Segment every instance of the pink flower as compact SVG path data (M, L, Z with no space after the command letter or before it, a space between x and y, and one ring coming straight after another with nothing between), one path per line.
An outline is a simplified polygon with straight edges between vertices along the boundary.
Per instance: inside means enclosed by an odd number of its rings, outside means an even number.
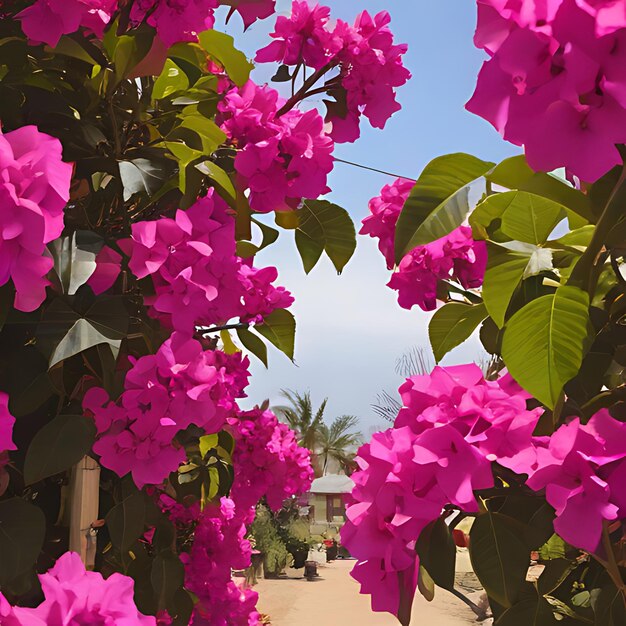
M340 48L333 41L332 33L328 30L327 26L330 19L330 8L317 4L311 7L308 2L295 0L292 5L292 12L290 17L278 16L274 31L270 36L275 40L266 47L258 51L255 60L259 62L272 62L276 61L288 65L295 66L302 62L311 68L318 69L323 68Z
M246 524L254 517L254 509L238 509L233 501L227 498L221 498L219 505L208 507L200 514L195 527L193 545L189 554L183 554L181 558L185 565L185 586L199 598L191 623L197 626L249 626L257 623L258 615L255 608L258 595L250 590L242 590L232 580L231 575L232 569L243 569L249 566L251 561L251 545L245 538L247 531Z
M96 265L96 269L87 282L92 289L95 295L100 295L112 287L115 283L121 271L121 255L114 250L105 245L95 258Z
M129 267L138 278L152 277L155 294L144 299L151 316L160 320L164 325L189 334L198 326L210 326L224 323L233 318L259 322L277 308L284 308L293 304L293 298L284 288L272 286L272 282L277 279L277 270L271 267L262 269L255 268L235 255L234 219L225 202L216 195L210 194L185 211L177 211L175 219L163 218L156 221L134 223L132 227L132 239L120 242L120 246L131 256Z
M225 4L231 7L241 15L245 28L247 28L257 20L262 20L272 15L275 11L275 0L222 0L221 4Z
M379 239L379 249L386 259L388 269L392 269L395 265L395 234L397 221L415 183L411 181L400 178L383 188L380 196L372 199L369 204L370 215L363 220L360 234Z
M188 42L197 41L198 34L212 28L214 23L213 11L218 5L217 0L137 0L133 5L130 16L132 21L137 24L143 22L147 15L147 23L156 29L157 34L164 44L168 47L180 42Z
M275 30L271 35L276 40L257 53L256 60L260 62L277 62L297 67L302 63L316 70L325 69L326 73L335 68L340 71L328 93L337 100L328 104L328 113L326 120L332 127L330 135L337 142L351 142L356 140L360 133L360 116L364 114L375 128L383 128L393 113L400 109L395 97L396 89L406 83L411 76L409 71L403 66L402 57L407 51L407 45L394 45L393 36L388 27L390 20L388 12L381 12L373 17L365 10L358 16L353 27L339 19L334 28L330 28L330 8L318 5L311 7L307 3L295 0L292 5L292 12L289 18L281 16L277 19Z
M134 581L129 577L116 573L104 579L101 574L86 570L78 554L69 552L62 555L48 573L39 576L45 599L36 609L14 608L14 614L17 619L14 625L33 626L71 626L77 624L99 624L110 626L121 624L129 626L156 626L156 621L154 617L141 614L136 607L134 599ZM0 615L7 609L0 597ZM8 621L6 626L13 626L12 622Z
M626 133L623 129L626 118L626 75L623 70L626 45L626 10L623 3L600 0L561 0L518 2L511 0L480 0L475 44L486 50L491 58L483 65L473 97L467 104L467 109L487 119L510 142L524 146L529 164L536 170L549 171L563 166L581 180L593 182L622 161L616 145L626 141Z
M487 262L487 252L486 243L482 241L473 241L470 227L461 226L445 237L426 245L415 248L405 256L388 284L390 288L398 291L398 301L401 307L409 309L416 305L426 311L435 310L437 301L437 287L440 280L455 280L465 289L479 288L482 284Z
M45 43L53 47L57 45L62 35L70 34L76 32L81 26L93 33L98 37L102 36L104 29L117 7L117 0L36 0L36 2L18 14L17 18L21 20L23 31L33 43Z
M8 406L9 397L5 392L0 392L0 453L10 450L15 450L17 449L13 442L12 437L13 427L15 423L15 418L10 414Z
M280 423L272 412L257 409L239 413L237 417L228 420L235 437L235 452L233 458L235 477L231 492L231 496L236 503L238 508L243 509L255 506L264 496L272 509L278 510L287 498L308 492L313 478L313 473L309 451L299 446L295 434L287 425Z
M185 460L185 452L175 439L178 433L193 424L208 433L218 432L224 425L228 416L235 410L237 398L243 397L248 381L248 361L239 354L227 355L219 351L204 350L199 342L179 333L174 333L155 354L138 359L126 375L124 392L116 403L111 403L104 389L94 388L88 391L83 400L84 410L93 415L98 433L98 438L93 448L100 457L100 463L120 476L130 473L139 488L147 484L159 484Z
M496 381L486 381L477 365L465 365L445 368L438 367L429 375L411 377L400 389L403 405L393 429L374 435L370 443L360 449L356 460L361 470L352 475L355 485L347 512L348 521L342 530L342 541L358 561L352 575L361 583L361 592L372 595L372 608L377 611L387 611L396 615L408 613L417 584L418 562L415 552L415 545L423 529L442 515L445 506L450 505L467 512L479 511L474 492L493 487L491 463L496 461L507 467L532 466L533 460L525 453L534 446L533 432L542 410L529 411L526 407L527 394L507 374Z
M72 165L62 161L62 147L58 140L38 131L35 126L26 126L0 136L0 203L3 208L0 218L0 286L12 279L16 289L15 306L18 310L30 312L38 308L45 299L48 281L44 278L53 265L52 258L43 256L47 243L59 237L63 229L63 210L69 198Z
M568 543L592 553L597 551L600 541L603 522L626 518L626 491L621 480L626 470L626 424L615 420L605 408L592 417L587 425L581 425L579 420L575 419L555 432L546 444L537 440L536 461L529 470L528 485L535 490L545 489L546 499L556 509L555 531Z
M252 209L259 212L297 209L303 198L315 198L328 192L327 177L333 167L334 142L324 133L324 121L314 109L304 113L293 109L280 117L276 115L282 103L276 91L266 87L260 87L250 81L243 87L230 90L219 106L221 126L233 144L240 148L235 160L235 168L244 187L250 188L249 201Z

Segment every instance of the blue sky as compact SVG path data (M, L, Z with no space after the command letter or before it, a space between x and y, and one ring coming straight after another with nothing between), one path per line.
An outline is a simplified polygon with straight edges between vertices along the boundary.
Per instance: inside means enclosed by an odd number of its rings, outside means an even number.
M283 232L279 242L256 257L258 265L277 265L281 283L291 290L297 300L293 308L298 324L295 365L275 350L271 350L269 371L255 362L249 395L252 404L267 399L280 404L280 389L310 390L316 403L328 396L328 417L346 413L361 417L364 434L385 423L373 415L371 405L380 390L395 391L402 381L394 371L395 360L412 345L428 347L427 328L430 316L417 309L407 312L398 307L394 293L386 287L390 275L373 239L359 236L356 254L340 277L326 258L306 277L291 234ZM352 21L363 8L373 12L389 10L396 41L410 44L406 62L414 77L398 94L403 110L395 114L382 132L362 124L362 138L353 145L337 145L336 157L414 178L432 158L451 152L468 152L489 160L500 160L520 151L502 140L488 123L464 111L464 104L472 93L483 55L473 47L472 38L475 25L475 2L471 0L365 0L327 0L334 17ZM338 163L329 181L333 191L327 198L347 209L357 224L366 216L368 201L393 179ZM244 46L250 55L265 42L274 22L273 18L253 26L244 38ZM471 341L449 354L445 363L463 363L480 357L479 344ZM264 82L272 68L260 67L254 76L257 82ZM233 22L226 28L241 42L241 24ZM290 1L278 0L278 11L288 13Z

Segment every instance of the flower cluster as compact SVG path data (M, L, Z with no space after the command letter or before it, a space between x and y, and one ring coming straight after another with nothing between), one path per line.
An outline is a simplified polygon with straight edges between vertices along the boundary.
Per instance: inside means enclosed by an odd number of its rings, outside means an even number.
M11 607L0 593L0 622L9 626L39 626L69 624L100 624L110 626L121 624L128 626L156 626L156 618L139 613L134 600L134 581L129 577L116 573L105 579L99 573L86 570L78 554L68 552L61 556L51 570L39 577L45 600L36 608Z
M282 103L277 92L271 88L258 86L250 80L244 87L233 89L227 93L219 106L221 124L231 143L239 149L235 161L235 167L242 185L250 190L249 199L251 208L258 212L282 211L297 209L303 198L316 198L328 192L327 177L333 167L333 155L334 143L324 132L324 121L315 109L304 113L294 109L281 116L276 115Z
M69 198L72 165L62 161L62 146L58 140L38 131L35 126L26 126L5 134L0 133L0 203L2 210L0 217L0 286L12 280L16 290L15 309L29 312L38 308L46 298L46 287L49 283L45 277L53 265L52 258L43 256L47 244L60 236L64 226L63 210Z
M460 226L448 235L427 245L419 246L410 251L401 261L387 286L398 291L398 301L401 307L409 309L416 305L427 312L436 309L439 281L454 280L466 289L478 288L482 285L487 262L487 249L485 241L473 241L471 229L465 226ZM369 206L371 214L363 220L360 233L379 239L379 248L385 257L389 269L393 268L395 259L394 246L396 225L403 207L413 187L412 183L403 179L398 179L393 183L384 187L380 196L371 200Z
M242 412L229 421L236 445L233 460L235 471L235 479L231 490L232 498L240 509L255 506L265 495L268 505L277 511L288 497L308 492L313 476L309 450L299 446L295 434L286 424L280 423L274 413L257 409L246 412Z
M329 105L327 120L332 126L331 135L336 142L353 142L360 136L360 118L363 114L375 128L383 128L392 114L401 108L396 99L396 89L406 83L412 74L404 67L402 58L408 46L394 44L393 35L388 27L391 19L388 13L383 11L372 17L366 10L358 16L353 26L339 19L332 28L329 21L330 9L318 5L311 7L307 3L294 0L291 17L279 17L272 37L276 40L257 53L256 60L262 62L276 61L291 66L298 66L303 63L319 71L328 71L336 67L340 73L332 86L331 93L337 102Z
M375 435L370 443L360 449L357 462L361 470L352 475L356 485L347 512L348 521L342 530L342 541L358 561L352 575L361 583L363 593L372 594L372 609L397 614L408 612L417 585L418 561L415 552L416 542L422 530L441 515L446 504L467 512L479 511L474 492L494 486L490 462L497 461L506 467L530 461L526 457L541 410L526 410L527 396L508 375L496 381L486 381L477 365L467 365L447 368L436 367L430 376L416 376L409 379L400 389L404 405L392 429Z
M168 47L180 42L186 42L197 41L197 34L210 29L214 26L214 18L213 11L218 5L217 0L136 0L132 7L130 16L133 23L137 24L146 20L149 25L154 27L160 40Z
M200 342L175 332L159 349L156 355L149 355L136 360L126 376L124 392L116 403L111 402L107 393L102 388L94 388L86 393L83 403L84 408L94 416L99 437L93 449L101 457L100 462L120 476L130 473L139 488L147 484L159 484L184 461L185 451L173 441L177 433L193 424L210 433L218 432L236 407L236 399L244 396L244 390L248 383L247 359L242 359L241 354L227 355L220 351L204 350Z
M120 242L120 246L130 257L129 268L139 278L152 277L155 294L144 299L150 314L166 326L191 334L196 326L208 326L223 323L233 318L257 322L277 308L288 308L294 301L285 288L272 286L278 272L273 267L257 269L235 255L234 217L229 213L226 203L216 194L211 193L186 211L178 210L175 219L163 218L156 221L139 222L132 225L132 239Z
M467 105L468 110L486 119L510 142L524 146L529 164L536 170L549 171L563 166L583 181L592 182L623 161L615 145L626 142L626 77L623 70L626 60L626 23L623 3L604 0L555 0L551 2L513 2L506 0L478 0L478 22L475 43L491 56L480 71L476 91Z
M55 48L62 36L76 32L82 27L99 37L101 37L106 26L117 8L118 0L36 0L36 2L19 13L17 17L21 22L24 33L34 43L45 43Z
M246 569L251 563L251 545L245 538L247 531L246 524L254 514L254 509L244 510L242 514L233 501L227 498L222 498L219 504L205 509L198 517L194 533L194 541L190 553L180 556L185 565L185 586L198 597L198 603L191 623L197 626L253 626L260 623L255 608L258 595L254 591L241 589L232 579L231 573L233 569Z
M559 429L549 438L536 438L534 449L536 456L531 462L518 464L517 471L529 474L528 485L535 490L545 489L546 499L556 509L555 531L568 543L593 553L597 551L601 538L603 522L626 519L626 425L616 420L604 409L594 415L586 425L582 425L577 417Z
M379 239L378 246L380 251L385 257L388 269L392 270L395 265L395 240L396 226L404 205L414 186L414 182L400 178L382 188L380 195L370 200L369 205L370 215L363 219L360 234Z

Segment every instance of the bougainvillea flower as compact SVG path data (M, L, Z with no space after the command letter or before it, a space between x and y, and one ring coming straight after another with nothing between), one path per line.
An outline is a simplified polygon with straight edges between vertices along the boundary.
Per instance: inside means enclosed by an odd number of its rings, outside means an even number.
M198 34L212 28L214 23L213 11L218 5L217 0L136 0L132 7L130 15L132 22L136 24L146 20L149 25L154 27L158 36L168 48L176 43L197 41Z
M383 187L380 196L373 198L369 204L370 215L363 219L360 234L369 236L379 240L378 246L380 251L384 256L387 262L387 267L391 270L395 265L395 237L397 221L415 182L400 178L392 183Z
M352 26L341 20L330 26L330 8L294 0L290 17L279 16L272 36L275 40L257 53L256 60L260 62L277 62L298 68L302 63L316 70L338 68L339 74L331 92L338 102L328 104L327 122L330 126L330 136L337 142L353 142L360 136L360 116L365 115L374 127L383 128L392 114L401 108L396 99L396 89L407 82L412 74L404 67L402 58L408 46L395 44L393 35L388 27L391 19L386 10L372 17L367 11L363 11Z
M434 310L437 305L437 287L440 280L451 280L459 282L465 289L477 288L482 285L487 262L487 250L485 241L474 241L470 227L461 226L450 234L436 241L413 249L403 258L388 284L390 288L398 291L398 302L402 308L410 309L416 305L426 311Z
M108 246L104 246L95 258L96 268L93 274L91 275L86 284L90 286L96 295L100 295L112 287L115 283L121 271L121 255Z
M462 511L478 512L476 492L493 487L492 463L497 462L506 467L536 469L538 452L535 447L545 442L532 437L542 409L527 410L528 396L507 373L495 381L487 381L478 366L472 364L452 367L436 367L431 374L411 377L400 389L403 406L392 429L374 435L369 444L361 447L356 458L360 470L352 475L355 485L347 511L347 522L342 529L342 541L358 561L352 575L361 583L361 592L372 595L372 609L406 616L417 584L418 561L415 552L415 545L422 531L441 516L446 506L451 505ZM602 423L605 434L610 430Z
M327 27L330 19L330 8L318 5L311 6L308 2L302 2L297 0L292 3L292 12L290 16L279 16L276 21L275 30L270 36L275 40L266 47L258 51L255 60L259 62L280 62L288 65L295 66L302 62L311 68L318 69L324 67L332 56L339 51L339 47L333 51L334 43L332 34Z
M19 13L17 17L21 22L23 31L33 43L45 43L53 47L57 45L62 35L74 33L82 26L100 38L113 13L117 8L117 0L36 0L36 2Z
M326 181L333 166L334 143L324 131L324 121L315 109L305 113L294 109L281 116L276 115L284 102L276 91L267 87L260 87L250 81L242 87L230 90L219 105L219 122L233 144L239 148L235 161L235 168L243 186L249 189L249 202L252 209L257 212L286 211L298 208L303 198L316 198L330 191Z
M271 509L279 510L285 500L292 496L307 493L313 479L313 470L311 465L310 452L298 445L296 434L285 424L280 423L274 413L257 409L241 413L228 421L235 438L235 451L233 457L235 477L230 496L241 510L256 505L264 496Z
M139 222L132 225L132 239L120 242L120 246L130 257L129 268L139 278L151 276L156 294L144 298L151 316L157 318L164 325L186 333L192 333L197 326L209 326L222 324L233 318L259 323L275 309L289 307L293 302L291 295L283 288L272 285L278 276L276 268L254 268L251 261L244 261L235 254L234 218L225 202L216 194L210 193L185 211L177 211L175 219L164 218L154 221Z
M5 451L17 449L12 440L12 435L15 418L10 414L8 406L9 397L5 392L0 392L0 453Z
M106 392L100 388L92 388L85 395L83 402L84 410L94 417L98 435L93 448L103 465L122 477L130 473L139 488L147 484L159 484L185 460L185 451L175 440L177 433L193 424L209 433L218 432L235 409L237 399L244 396L244 390L248 383L248 361L241 354L227 355L221 351L204 350L200 342L179 333L175 333L160 347L156 355L148 355L136 360L126 376L124 391L117 402L111 402Z
M594 415L586 425L582 425L578 418L559 428L550 438L547 444L537 445L535 466L529 471L528 485L535 490L545 489L546 499L556 509L555 531L568 543L590 552L595 552L599 545L604 521L612 521L624 515L624 487L619 478L623 476L626 462L626 424L616 420L604 409Z
M504 0L479 0L478 25L475 40L476 45L486 50L491 58L483 65L474 95L467 104L467 109L488 120L510 142L524 146L529 164L536 170L547 171L563 167L583 181L593 182L622 161L615 145L625 142L626 98L624 64L626 56L626 10L624 3L607 0L551 0L547 2L511 2Z
M134 600L134 582L132 578L116 573L104 579L100 573L87 571L78 554L69 552L62 555L48 572L39 576L45 600L36 609L20 608L13 609L18 624L25 626L71 626L77 624L101 624L105 626L121 625L126 626L157 626L154 616L146 616L139 612Z
M26 126L0 136L0 203L3 208L0 218L0 286L12 279L16 289L15 306L18 310L30 312L38 308L45 299L48 282L45 276L52 267L52 258L43 256L47 243L59 237L63 229L63 210L69 198L72 165L62 161L62 147L58 140L38 131L35 126Z

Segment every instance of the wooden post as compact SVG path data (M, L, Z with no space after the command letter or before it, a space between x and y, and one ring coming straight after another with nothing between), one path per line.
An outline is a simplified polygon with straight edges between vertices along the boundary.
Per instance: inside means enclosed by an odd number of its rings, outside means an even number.
M96 461L90 457L86 456L73 468L71 479L70 492L70 525L69 544L70 550L79 554L87 570L93 570L95 564L96 546L96 531L91 525L98 520L99 508L99 497L100 467Z

